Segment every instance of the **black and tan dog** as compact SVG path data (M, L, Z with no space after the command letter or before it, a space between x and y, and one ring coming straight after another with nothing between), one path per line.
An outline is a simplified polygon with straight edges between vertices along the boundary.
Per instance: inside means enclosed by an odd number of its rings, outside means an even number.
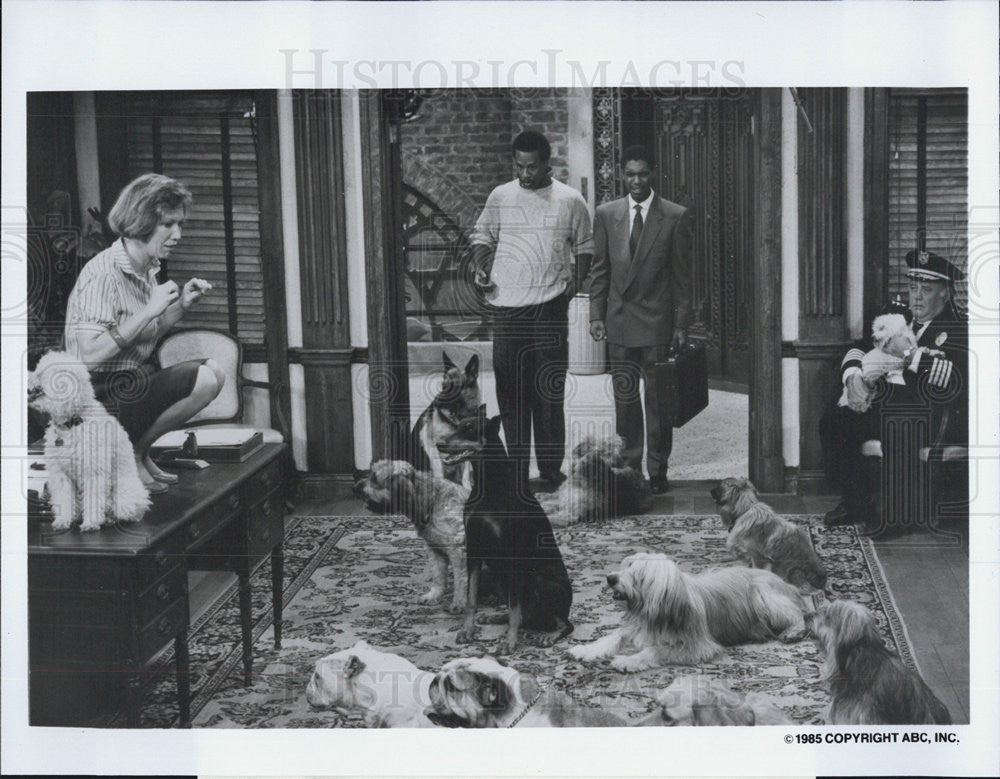
M457 638L460 644L471 642L475 636L475 613L480 576L484 566L488 567L507 596L509 613L484 622L508 622L507 634L499 649L510 652L515 649L520 628L541 632L535 642L540 646L549 646L570 633L574 629L568 618L572 600L572 586L547 515L526 487L517 483L518 468L509 456L499 436L500 416L487 420L484 404L475 416L462 421L453 435L438 444L440 449L452 462L472 462L473 486L464 510L468 572L468 588L465 622Z
M440 455L439 442L452 435L461 420L475 415L482 402L480 388L478 383L479 357L474 354L463 369L459 369L447 353L443 353L444 370L441 387L426 410L418 418L411 431L409 460L418 471L430 471L434 476L470 486L469 470L460 463L452 463Z

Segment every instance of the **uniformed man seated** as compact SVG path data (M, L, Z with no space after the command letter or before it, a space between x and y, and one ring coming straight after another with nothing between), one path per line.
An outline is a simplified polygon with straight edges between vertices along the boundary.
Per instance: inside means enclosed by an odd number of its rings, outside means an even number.
M929 445L967 446L968 370L967 320L954 308L954 283L963 279L964 273L939 254L915 250L907 253L909 308L896 300L880 313L902 313L911 324L916 341L878 381L869 385L862 370L862 360L875 347L870 334L854 345L842 360L841 375L846 403L830 409L821 420L820 433L828 479L841 494L841 503L824 517L826 526L863 523L865 535L882 539L908 532L928 520L920 515L918 494L929 489L920 479L919 449ZM885 489L890 490L895 502L884 508Z

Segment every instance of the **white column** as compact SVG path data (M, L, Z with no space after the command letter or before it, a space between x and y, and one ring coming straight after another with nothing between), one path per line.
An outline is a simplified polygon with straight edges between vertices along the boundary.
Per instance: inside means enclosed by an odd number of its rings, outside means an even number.
M100 181L96 119L96 110L93 92L78 92L73 95L74 111L74 133L78 189L81 213L79 224L84 235L88 233L95 224L88 212L88 208L92 207L99 210L101 206L100 195Z
M569 185L583 193L592 214L595 207L595 184L593 138L593 115L592 92L591 88L579 88L571 91L567 99L568 109L568 157Z
M846 222L847 250L847 263L845 308L845 319L851 339L861 338L864 330L863 311L864 249L864 93L862 88L849 88L847 95L847 124L845 207L844 212ZM874 262L883 258L871 258Z
M292 94L291 90L279 90L277 98L280 178L281 182L282 228L284 260L288 347L293 348L303 346L300 267L298 236L297 201ZM303 365L290 363L289 370L291 410L292 450L297 469L305 471L307 467L307 438Z
M342 109L342 125L344 157L345 208L350 335L352 347L366 347L368 343L364 224L362 191L363 185L359 95L355 89L343 92ZM372 455L370 406L369 401L368 365L352 365L352 401L354 424L355 467L363 470L369 467Z
M782 274L781 281L782 341L795 342L799 336L798 197L797 162L797 109L789 89L784 89L782 96L782 147L781 236ZM800 463L800 432L799 363L798 358L782 358L782 452L786 467L797 467Z

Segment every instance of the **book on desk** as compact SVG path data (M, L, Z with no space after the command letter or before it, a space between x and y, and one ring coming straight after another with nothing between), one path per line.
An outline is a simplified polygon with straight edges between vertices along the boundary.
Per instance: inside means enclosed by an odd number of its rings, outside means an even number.
M263 436L260 431L237 428L197 428L186 430L176 430L161 436L150 449L150 455L157 459L174 452L180 454L189 436L193 434L196 440L197 452L196 457L211 462L239 463L245 461L264 446Z

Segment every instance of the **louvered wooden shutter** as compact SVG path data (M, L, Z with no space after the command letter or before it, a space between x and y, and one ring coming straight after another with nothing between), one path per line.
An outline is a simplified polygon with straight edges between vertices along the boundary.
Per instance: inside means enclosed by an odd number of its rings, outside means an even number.
M918 246L918 106L921 96L926 102L926 248L947 258L961 269L966 270L968 250L967 242L968 136L967 91L963 89L894 89L890 98L889 224L890 228L888 282L890 296L899 295L906 300L906 253ZM966 307L967 283L956 284L956 301L962 309Z
M183 319L184 326L203 326L235 332L245 344L263 344L265 327L261 273L256 154L250 116L252 101L247 93L219 92L165 92L157 93L135 93L126 100L128 172L131 178L154 170L182 181L191 189L195 203L183 229L183 239L167 262L167 276L181 285L195 275L210 281L214 288ZM224 150L228 136L229 188L225 186ZM230 215L231 235L227 237L227 211ZM231 245L232 258L227 264L227 242Z

